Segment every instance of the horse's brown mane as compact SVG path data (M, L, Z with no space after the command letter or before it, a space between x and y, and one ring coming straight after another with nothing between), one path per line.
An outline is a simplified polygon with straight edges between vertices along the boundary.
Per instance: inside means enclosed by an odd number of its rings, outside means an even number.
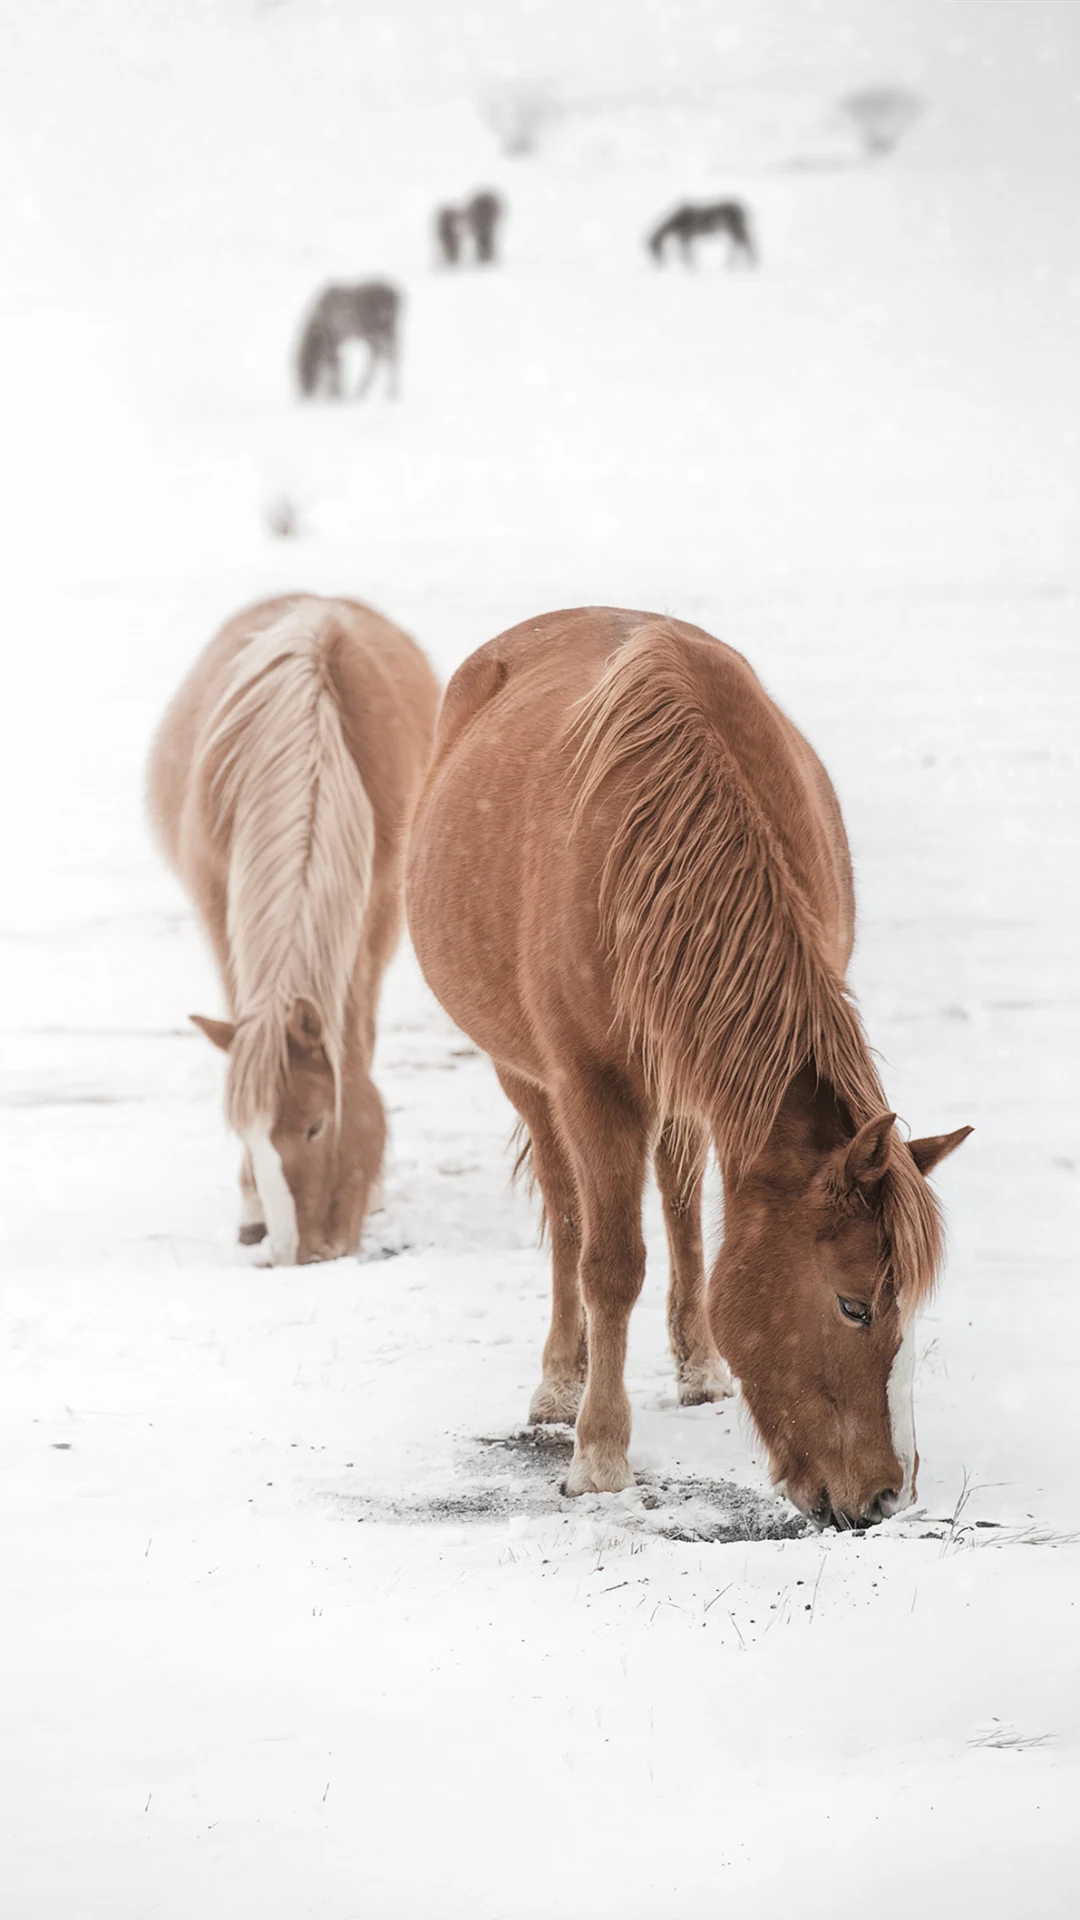
M198 771L216 828L231 844L227 920L239 1020L230 1058L226 1109L230 1123L240 1132L276 1110L287 1067L287 1018L296 996L312 998L323 1018L323 1041L340 1106L346 1000L370 890L374 845L374 819L368 795L345 742L328 658L339 639L339 626L323 602L300 601L244 647L198 744Z
M685 639L668 620L642 626L611 660L575 720L576 818L614 775L627 774L599 882L601 925L613 962L615 1004L641 1054L661 1113L707 1120L716 1131L721 1153L741 1175L762 1153L790 1081L807 1064L834 1088L857 1127L888 1108L856 1008L824 951L816 918L791 871L778 835L732 761L708 713ZM887 1263L909 1313L932 1287L943 1249L940 1219L932 1193L898 1138L880 1192Z

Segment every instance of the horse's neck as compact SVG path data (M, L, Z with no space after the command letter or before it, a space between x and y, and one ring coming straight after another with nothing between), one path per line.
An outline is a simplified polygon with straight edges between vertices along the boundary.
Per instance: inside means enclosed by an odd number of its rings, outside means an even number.
M810 1179L825 1158L849 1138L852 1130L850 1115L830 1084L820 1079L812 1067L804 1067L788 1085L761 1153L751 1169L751 1175L776 1184L802 1183ZM724 1166L725 1185L734 1175Z

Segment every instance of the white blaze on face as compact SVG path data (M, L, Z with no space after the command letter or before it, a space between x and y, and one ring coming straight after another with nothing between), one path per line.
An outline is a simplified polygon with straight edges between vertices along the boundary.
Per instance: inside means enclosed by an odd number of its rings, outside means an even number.
M271 1261L275 1265L296 1265L299 1240L295 1204L278 1154L272 1143L268 1123L253 1127L246 1139L256 1184L264 1215Z
M903 1486L894 1511L900 1511L912 1504L916 1452L913 1396L915 1347L913 1321L909 1321L904 1328L902 1341L893 1361L887 1385L887 1398L893 1447L903 1471Z

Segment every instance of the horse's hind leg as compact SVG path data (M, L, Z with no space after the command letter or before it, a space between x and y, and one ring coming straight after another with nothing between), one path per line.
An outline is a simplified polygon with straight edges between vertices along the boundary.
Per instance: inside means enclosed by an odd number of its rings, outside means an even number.
M695 1405L724 1398L734 1390L729 1370L719 1354L708 1321L705 1303L705 1278L701 1218L702 1183L708 1144L707 1133L690 1123L679 1126L668 1120L654 1145L654 1164L662 1201L670 1258L668 1321L670 1342L677 1369L679 1404Z
M543 1377L530 1403L529 1420L534 1423L573 1423L579 1409L586 1369L585 1319L578 1274L580 1247L578 1204L572 1171L557 1131L548 1098L541 1088L504 1068L497 1069L501 1083L528 1128L532 1168L543 1197L546 1227L551 1241L553 1289L552 1320L543 1353Z
M565 1484L566 1493L619 1492L633 1480L627 1454L631 1429L630 1406L623 1381L629 1318L645 1276L645 1247L641 1227L641 1207L647 1158L647 1134L644 1120L629 1090L611 1073L594 1073L561 1089L556 1109L560 1133L568 1147L580 1202L581 1239L580 1278L587 1319L587 1382L576 1426L575 1451Z
M387 364L387 394L389 398L396 400L399 396L399 361L397 340L396 335L390 335L387 339L384 352Z
M238 1236L241 1245L259 1244L266 1236L267 1232L263 1206L257 1190L249 1153L245 1148L240 1171L241 1209Z

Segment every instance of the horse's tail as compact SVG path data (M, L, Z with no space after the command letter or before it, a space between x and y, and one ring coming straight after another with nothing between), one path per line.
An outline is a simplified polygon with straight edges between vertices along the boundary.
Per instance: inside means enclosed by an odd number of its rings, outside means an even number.
M595 803L604 805L605 852L598 883L601 927L612 968L612 989L617 1014L641 1056L661 1113L697 1117L720 1129L731 1155L745 1167L760 1153L791 1078L812 1058L837 1087L861 1094L873 1113L883 1103L857 1015L823 949L818 925L762 806L731 759L710 710L709 685L722 651L658 619L641 627L611 659L580 710L575 726L576 821Z
M303 598L244 646L198 744L197 776L210 831L228 851L227 930L240 1024L230 1055L228 1116L240 1132L275 1108L287 1062L287 1021L297 998L311 999L321 1016L322 1040L340 1102L347 999L373 880L376 828L372 806L344 733L334 658L346 638L341 617L331 603Z

